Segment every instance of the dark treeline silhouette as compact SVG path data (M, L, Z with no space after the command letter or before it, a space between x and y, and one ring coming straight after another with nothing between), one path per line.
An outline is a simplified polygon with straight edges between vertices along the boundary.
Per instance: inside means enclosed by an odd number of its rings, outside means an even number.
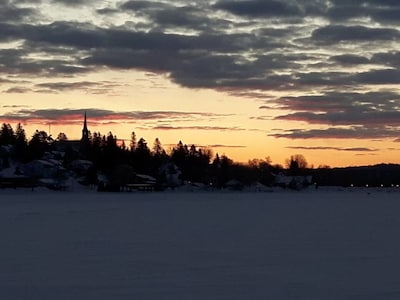
M257 182L269 186L275 184L296 188L304 186L302 182L312 174L312 182L319 186L327 185L342 186L398 186L400 182L400 165L390 164L362 167L331 168L327 165L314 169L309 167L307 162L303 155L299 154L291 156L286 162L285 167L272 164L270 159L254 159L245 164L235 162L226 155L213 154L211 149L194 145L188 146L181 141L166 151L157 137L151 147L143 137L138 139L133 131L128 146L124 141L120 141L110 131L106 136L98 132L91 133L86 129L86 121L81 140L70 141L65 133L59 133L55 139L45 131L36 130L29 140L21 124L17 124L14 130L10 124L2 124L0 131L0 170L11 167L11 162L24 164L47 157L55 158L62 163L65 170L71 170L74 161L90 161L92 166L83 172L75 170L79 175L85 178L82 183L93 185L99 185L99 173L104 174L113 190L118 190L125 185L136 182L136 174L142 174L149 175L156 179L157 185L161 188L177 186L184 182L199 183L217 188L226 187L228 183L245 185L249 185Z
M9 166L9 160L15 160L24 163L43 158L47 153L62 153L59 158L67 169L74 160L89 160L94 164L85 174L87 184L98 184L98 173L100 172L106 175L112 186L117 189L127 183L134 181L134 174L146 174L156 178L158 183L164 186L177 184L168 181L168 176L175 173L180 182L189 182L206 184L218 188L224 187L226 183L233 179L237 180L244 184L259 182L265 185L272 185L274 178L271 174L280 172L283 168L279 165L273 166L269 160L254 159L247 164L236 163L225 155L213 154L211 149L205 147L189 146L180 141L172 149L165 150L160 140L156 138L151 148L144 138L136 139L136 135L133 131L128 147L124 141L120 141L110 131L107 135L103 135L99 132L85 132L81 141L69 141L65 133L59 133L56 139L44 131L36 130L32 137L28 140L21 124L17 125L15 130L8 124L3 124L0 131L0 146L12 146L12 151L7 155L2 155L2 168Z

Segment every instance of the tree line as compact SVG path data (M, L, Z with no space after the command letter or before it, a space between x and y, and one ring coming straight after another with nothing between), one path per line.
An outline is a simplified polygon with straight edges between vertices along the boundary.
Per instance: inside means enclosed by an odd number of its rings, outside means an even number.
M84 159L93 162L93 167L87 176L90 183L95 180L93 174L100 171L112 178L120 178L133 173L150 175L162 181L160 170L168 164L176 166L180 171L182 181L200 182L220 187L224 186L229 180L236 179L245 184L249 184L257 181L267 185L273 182L273 174L277 174L285 169L282 165L273 165L270 159L254 159L245 164L235 162L226 155L213 154L212 150L206 147L198 147L194 145L187 145L180 141L169 150L165 150L160 140L156 138L151 148L144 138L136 139L136 135L133 131L128 146L124 140L120 141L110 131L106 136L98 132L90 133L88 139L79 141L78 144L68 140L67 134L60 132L55 139L45 131L36 130L29 141L21 124L17 124L15 131L9 124L3 123L0 130L0 146L12 146L11 157L3 156L2 168L9 166L9 159L13 159L24 163L41 158L47 153L55 153L61 149L63 153L62 160L66 168L73 160ZM286 162L286 168L294 175L299 174L307 168L307 162L301 154L289 158Z

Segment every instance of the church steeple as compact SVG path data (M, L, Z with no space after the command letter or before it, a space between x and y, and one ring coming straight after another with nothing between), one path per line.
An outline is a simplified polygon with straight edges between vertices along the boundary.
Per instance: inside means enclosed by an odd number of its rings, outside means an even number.
M90 133L87 127L87 119L86 112L85 110L84 116L84 120L82 132L82 137L80 143L80 151L79 151L83 159L87 157L90 146Z
M85 110L84 117L84 122L82 132L82 136L81 140L87 142L85 141L89 141L89 131L87 127L87 117L86 112Z

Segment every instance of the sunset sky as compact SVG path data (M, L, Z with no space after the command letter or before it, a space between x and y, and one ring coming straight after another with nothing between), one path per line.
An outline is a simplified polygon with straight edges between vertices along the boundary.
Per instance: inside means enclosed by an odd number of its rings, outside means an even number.
M214 153L225 154L236 161L245 162L250 159L270 157L273 163L282 164L291 155L301 153L316 167L320 165L341 166L383 163L400 163L400 1L396 0L228 0L113 1L109 0L0 0L0 121L14 126L21 121L29 138L37 128L55 136L64 131L70 140L80 138L84 111L87 111L89 131L107 134L109 130L119 138L129 140L132 130L139 137L144 137L151 148L155 137L159 138L166 150L180 140L189 145L211 147Z

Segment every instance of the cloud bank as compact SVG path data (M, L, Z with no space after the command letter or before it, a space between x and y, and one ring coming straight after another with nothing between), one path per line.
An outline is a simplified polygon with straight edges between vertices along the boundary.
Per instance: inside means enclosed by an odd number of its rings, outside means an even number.
M274 0L164 1L101 1L101 8L98 1L37 0L33 1L7 0L0 3L0 82L10 85L3 93L58 93L76 89L96 93L105 93L116 88L112 83L80 81L80 75L105 70L141 70L165 75L170 80L183 87L217 89L237 95L251 95L265 101L264 107L279 107L286 112L278 116L274 120L319 125L320 129L285 130L271 136L294 139L325 138L396 138L400 125L400 97L398 89L400 82L400 17L400 1L364 0L356 1L334 0L298 0L278 1ZM58 114L54 112L40 117L54 118ZM15 81L16 77L24 79L24 84ZM164 126L163 130L173 130L177 128ZM265 96L279 92L279 97ZM62 16L55 12L64 11ZM243 97L244 102L250 97Z

